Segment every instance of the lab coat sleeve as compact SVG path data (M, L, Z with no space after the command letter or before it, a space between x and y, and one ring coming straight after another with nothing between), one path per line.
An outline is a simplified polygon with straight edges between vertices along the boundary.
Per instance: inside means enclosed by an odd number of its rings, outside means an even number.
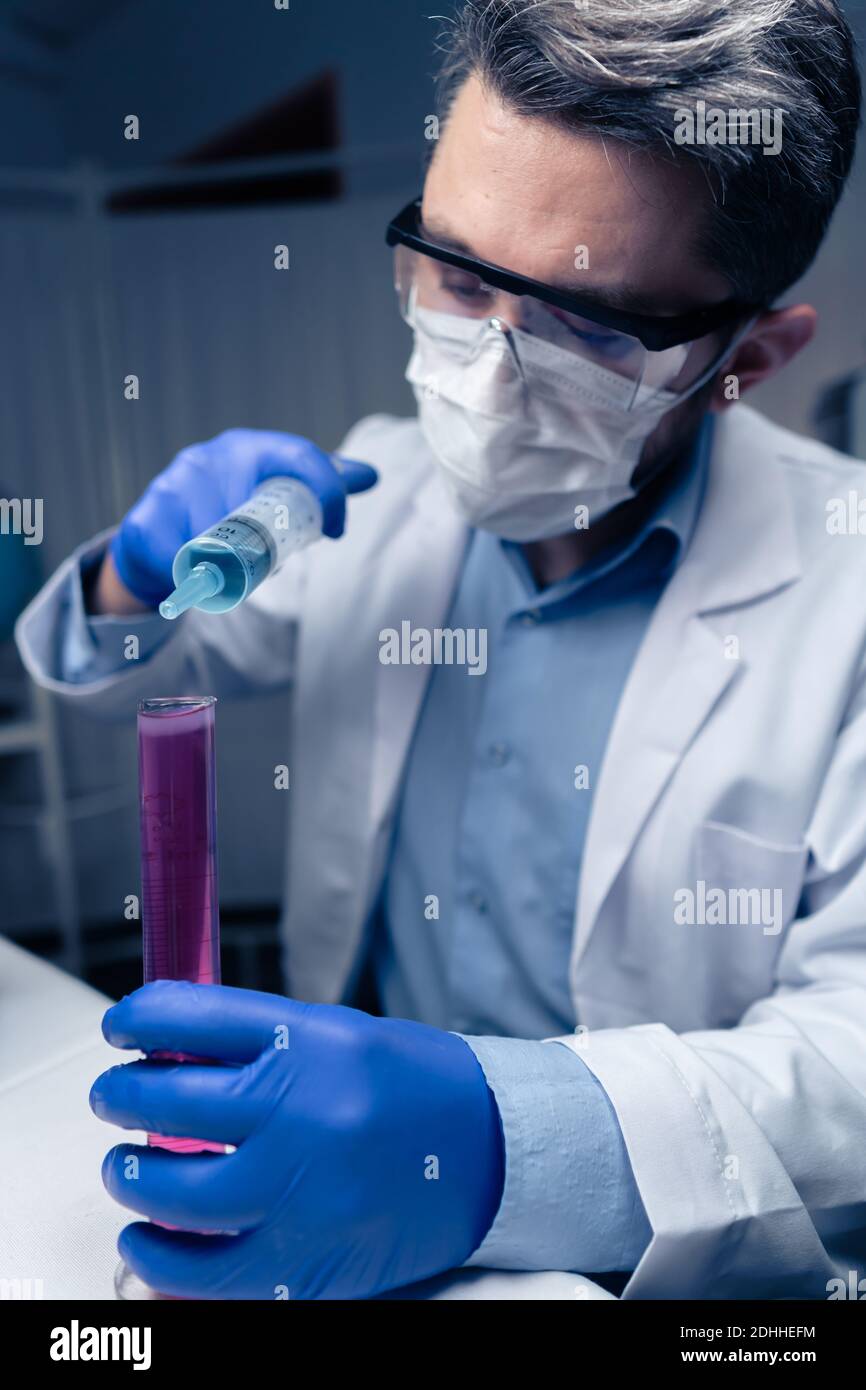
M622 1296L659 1298L828 1297L833 1281L866 1267L866 762L866 679L861 681L838 739L806 836L811 854L798 918L790 927L778 958L774 992L750 1006L736 1027L676 1035L661 1022L559 1040L575 1048L605 1088L615 1108L654 1237Z
M35 681L95 716L123 720L135 711L138 700L157 693L241 695L276 689L290 684L294 667L297 611L290 600L298 597L303 579L292 585L290 567L300 568L301 556L292 557L279 578L288 600L284 611L265 610L256 604L256 596L229 613L209 616L194 609L172 624L155 614L95 617L86 613L82 577L100 563L112 532L106 532L78 548L58 569L17 620L15 637L23 663Z
M466 1036L496 1099L502 1123L505 1153L505 1179L501 1204L489 1232L467 1264L492 1268L572 1270L583 1273L633 1270L652 1237L613 1107L600 1084L580 1059L559 1045L505 1038Z

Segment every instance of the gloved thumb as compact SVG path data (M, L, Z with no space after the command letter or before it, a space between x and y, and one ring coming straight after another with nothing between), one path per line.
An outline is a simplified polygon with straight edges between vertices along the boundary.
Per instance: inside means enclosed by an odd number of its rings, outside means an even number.
M366 491L373 487L378 480L378 473L374 468L365 463L344 458L337 455L334 460L348 495Z

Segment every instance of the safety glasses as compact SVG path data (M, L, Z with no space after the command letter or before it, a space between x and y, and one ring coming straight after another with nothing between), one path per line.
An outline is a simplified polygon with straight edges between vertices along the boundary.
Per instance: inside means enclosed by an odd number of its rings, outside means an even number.
M522 334L540 339L631 381L641 398L673 387L678 395L690 393L713 372L731 349L738 326L760 313L760 307L733 300L677 316L661 317L625 312L550 286L432 242L423 232L420 197L407 205L388 227L385 240L395 249L395 279L403 316L415 327L419 313L429 320L432 316L447 329L448 319L478 320L479 338L493 320L513 327L512 345L519 355ZM710 357L697 346L712 334L719 334L717 349ZM465 346L467 323L458 334Z

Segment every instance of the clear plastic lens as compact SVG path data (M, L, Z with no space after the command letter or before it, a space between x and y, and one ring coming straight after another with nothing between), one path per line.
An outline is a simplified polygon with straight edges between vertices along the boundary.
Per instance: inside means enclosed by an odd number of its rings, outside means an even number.
M519 305L520 321L519 326L526 332L550 342L563 349L590 360L634 381L640 381L643 376L647 352L639 340L617 331L608 329L591 321L530 297L523 297L515 302Z
M447 340L447 318L462 321L453 336L465 356L467 345L465 320L478 320L479 343L491 318L497 317L512 327L634 382L636 398L647 404L659 391L685 392L698 377L706 356L689 344L657 352L649 351L637 338L603 326L530 296L516 296L488 285L477 275L451 266L401 245L395 249L395 275L403 316L412 327L415 308L434 312Z

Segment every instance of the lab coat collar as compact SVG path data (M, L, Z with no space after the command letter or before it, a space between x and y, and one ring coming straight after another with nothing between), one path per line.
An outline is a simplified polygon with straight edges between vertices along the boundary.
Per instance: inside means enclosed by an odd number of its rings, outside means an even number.
M680 568L677 599L694 613L706 614L765 596L799 579L802 570L791 505L778 452L778 431L757 413L741 404L722 414L716 422L707 490L692 545Z

